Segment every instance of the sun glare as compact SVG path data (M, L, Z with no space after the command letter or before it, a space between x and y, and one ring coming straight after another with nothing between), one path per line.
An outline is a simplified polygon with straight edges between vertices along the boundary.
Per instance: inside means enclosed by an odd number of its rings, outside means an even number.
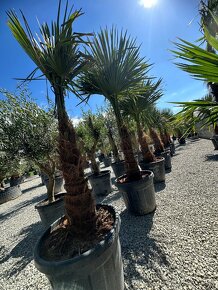
M156 5L158 0L139 0L139 5L143 6L145 8L150 8Z

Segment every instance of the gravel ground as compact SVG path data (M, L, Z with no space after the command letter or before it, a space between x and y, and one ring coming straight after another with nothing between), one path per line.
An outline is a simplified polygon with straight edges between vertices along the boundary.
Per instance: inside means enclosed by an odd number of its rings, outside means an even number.
M218 163L218 156L213 149L212 142L206 139L193 142L189 141L186 146L179 146L176 151L176 155L172 158L172 171L166 175L166 185L157 185L156 194L157 209L153 214L137 217L130 215L126 210L120 194L115 190L105 198L98 199L116 207L120 214L122 222L120 233L126 290L133 289L170 290L197 289L201 290L218 289L218 179L217 175ZM47 279L35 268L32 258L33 249L37 239L43 231L38 215L33 206L45 197L46 188L40 185L41 180L38 176L25 181L22 185L23 195L17 199L0 205L0 286L0 290L50 289Z

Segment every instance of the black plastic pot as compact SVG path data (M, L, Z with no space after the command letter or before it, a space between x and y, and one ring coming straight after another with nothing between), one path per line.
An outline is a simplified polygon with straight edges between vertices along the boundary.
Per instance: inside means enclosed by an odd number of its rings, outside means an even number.
M111 164L112 162L110 157L104 157L103 162L105 167L107 167L111 166Z
M112 168L114 172L116 178L118 178L118 177L123 175L124 173L125 175L125 164L124 160L117 162L113 162L111 165Z
M44 227L47 228L55 221L59 218L64 215L65 211L64 206L64 193L62 192L55 195L55 201L51 203L47 203L48 199L46 199L42 201L35 206L35 210L36 208L38 212L41 220Z
M142 162L144 161L139 162L139 164L142 170L149 170L153 172L154 174L154 180L153 178L154 183L165 182L165 159L162 157L157 157L157 160L153 162L148 163Z
M22 192L19 185L15 185L15 186L5 188L4 190L0 191L0 204L2 204L8 201L15 199L21 195L22 193Z
M93 174L88 176L88 179L90 183L93 190L93 192L96 196L101 195L107 195L112 191L112 187L110 175L110 170L104 170L106 171L101 171L99 175L95 175Z
M161 153L161 156L164 157L165 161L165 170L170 170L172 168L171 157L170 150L166 150L165 152Z
M126 177L126 175L124 175L116 179L115 183L118 188L122 194L125 204L128 210L136 215L144 215L152 212L156 209L155 193L153 180L154 176L153 172L148 170L143 170L145 171L141 171L142 175L142 179L136 181L120 183L122 182L119 181Z
M218 150L218 135L214 135L211 139L212 142L214 146L214 150Z
M10 187L13 187L21 184L24 180L24 176L21 176L17 177L11 177L10 180Z
M175 144L174 143L170 143L170 148L171 158L175 153Z
M178 138L178 141L180 145L185 145L186 143L186 141L184 137L180 137L182 138Z
M112 229L95 247L84 253L71 259L64 261L48 261L43 258L41 254L41 248L50 232L60 222L57 221L49 228L37 242L34 252L34 257L35 265L39 271L45 274L49 280L54 290L110 290L123 290L124 286L123 267L122 263L120 243L119 240L120 220L119 216L111 206L105 205L97 205L108 208L115 217L115 223Z
M154 154L158 157L164 157L165 161L165 170L170 170L172 167L171 158L171 154L169 149L164 150L166 151L159 153L161 154Z

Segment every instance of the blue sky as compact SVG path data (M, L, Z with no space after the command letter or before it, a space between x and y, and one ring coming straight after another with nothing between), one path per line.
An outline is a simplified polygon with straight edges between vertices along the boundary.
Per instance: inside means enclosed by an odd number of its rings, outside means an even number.
M140 0L76 0L68 2L73 4L76 9L82 8L84 14L77 22L75 26L75 31L82 32L98 32L100 27L110 27L114 25L121 29L126 29L130 35L137 38L138 44L141 44L141 55L150 60L154 65L149 75L163 78L163 85L164 95L157 105L161 108L172 106L166 102L192 100L203 96L206 92L206 87L204 83L193 79L186 73L180 70L173 64L174 60L172 55L169 50L174 48L172 42L177 41L177 37L179 37L192 42L197 40L201 35L199 29L198 0L156 0L156 5L150 8L146 8L140 4ZM4 88L10 91L15 91L17 82L14 78L24 78L35 68L34 64L25 53L13 37L7 26L7 21L6 10L15 9L19 16L19 8L23 11L31 26L33 31L37 31L37 17L41 23L45 21L50 23L51 19L55 19L57 10L58 0L1 0L0 5L0 56L1 60L0 71L1 76L0 81L0 88ZM46 105L46 86L44 81L35 81L30 84L29 87L34 97L40 105ZM66 99L69 114L73 117L80 116L81 112L80 108L75 105L79 102L73 95ZM95 109L96 105L101 106L104 102L104 98L100 96L96 96L91 99L89 105L85 109ZM53 98L52 93L49 94Z

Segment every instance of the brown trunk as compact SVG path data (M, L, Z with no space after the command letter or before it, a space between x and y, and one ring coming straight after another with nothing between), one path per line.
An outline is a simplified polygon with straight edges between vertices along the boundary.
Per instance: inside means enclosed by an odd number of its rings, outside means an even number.
M109 142L111 146L113 154L113 156L115 160L115 162L119 162L120 161L119 156L118 150L113 137L110 127L108 130L108 136Z
M149 131L150 131L150 135L154 143L155 151L155 152L159 154L160 153L164 152L164 146L157 133L153 128L150 128Z
M124 154L124 156L126 171L128 181L139 180L141 177L140 171L137 163L135 159L131 142L131 139L128 131L125 125L123 125L119 127L120 136L121 140L121 148Z
M154 162L156 159L154 155L149 148L148 143L146 138L146 134L143 131L140 125L138 123L137 125L138 141L140 145L143 158L143 161L147 163L152 162Z
M55 181L55 171L56 167L55 166L55 162L49 158L47 158L51 160L44 164L42 164L35 160L36 165L40 168L40 170L48 176L49 180L47 190L47 194L49 203L55 201L54 193Z
M59 115L59 150L61 167L65 181L65 187L66 191L65 198L65 207L71 230L74 233L79 237L84 238L95 231L96 225L96 219L95 204L92 196L91 191L88 187L88 182L84 175L82 157L77 145L76 138L76 133L74 128L67 115L62 113L62 115Z
M49 175L48 178L49 179L48 184L47 191L48 199L49 203L51 203L55 201L54 192L55 185L55 181L54 174L53 175Z
M164 148L166 148L170 146L169 138L168 137L165 131L164 133L161 129L160 132L160 137L162 142L164 146Z
M95 154L96 145L94 144L92 148L88 154L89 159L90 159L93 172L94 175L99 175L100 172L99 167L96 161ZM97 142L96 143L97 145Z

